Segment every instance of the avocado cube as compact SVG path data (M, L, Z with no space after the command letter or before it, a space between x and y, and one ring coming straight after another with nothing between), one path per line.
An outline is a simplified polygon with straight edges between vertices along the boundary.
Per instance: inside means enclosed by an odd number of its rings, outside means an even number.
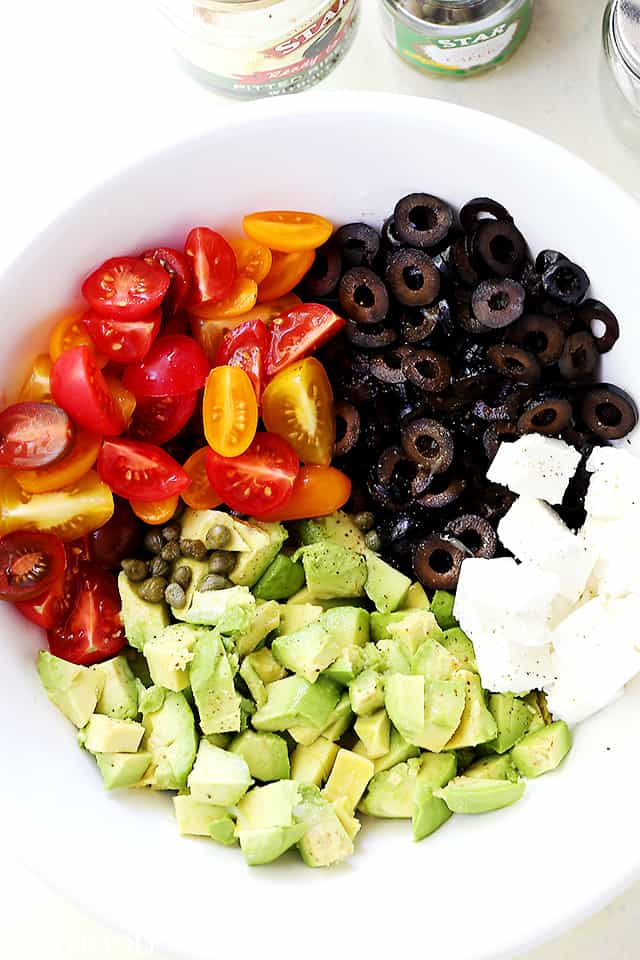
M286 672L282 666L276 661L270 649L264 647L259 650L252 653L247 658L264 684L271 683L284 678L286 676Z
M364 668L364 655L361 647L349 647L343 651L337 659L324 671L324 675L332 679L342 686L348 686Z
M444 788L434 791L434 796L445 801L451 812L462 814L479 814L501 809L511 805L520 800L525 791L525 781L520 781L515 783L508 780L497 780L478 778L468 778L463 775L450 781Z
M389 750L387 754L374 761L374 772L376 774L390 768L398 763L420 756L420 749L412 744L409 744L401 735L395 727L391 726Z
M361 829L361 823L353 814L350 810L347 798L343 797L333 801L331 804L337 815L349 838L353 841Z
M94 714L84 730L85 736L85 748L92 753L136 753L144 735L145 729L142 724L129 720L118 720L102 715Z
M365 716L375 712L384 706L384 680L380 674L372 670L366 670L353 680L349 687L349 695L352 711L359 716Z
M293 740L297 745L308 746L314 745L321 735L322 731L315 727L300 725L293 725L287 731Z
M278 554L288 535L286 529L279 523L263 523L256 521L244 524L243 537L247 542L249 547L248 551L239 553L236 565L229 575L230 580L237 585L252 587L256 584L267 570Z
M275 733L261 732L247 730L232 740L229 751L238 754L244 758L254 779L265 782L283 780L288 780L290 776L290 767L288 750L286 741Z
M96 761L103 779L103 784L107 790L136 786L142 779L151 762L151 753L96 753Z
M204 734L213 734L239 731L241 726L241 698L234 688L234 672L225 648L220 636L214 630L200 630L193 651L193 657L189 671L189 678L200 721L200 726Z
M280 635L283 636L294 633L311 623L319 620L322 616L324 611L322 606L309 603L294 603L290 602L281 607L281 616L279 628Z
M267 703L256 711L252 719L254 729L276 732L288 729L296 724L314 726L321 732L328 721L339 700L339 687L334 682L320 676L315 684L311 684L302 677L292 676L267 685Z
M385 706L392 723L405 739L410 743L411 736L419 732L424 725L425 703L425 678L419 675L411 676L397 673L387 676L385 687ZM406 730L410 736L404 735Z
M322 619L305 627L296 633L275 638L271 647L274 657L281 665L312 683L316 681L322 671L334 662L340 652L340 642L327 631Z
M263 787L255 787L245 794L238 804L237 809L237 830L257 830L275 827L286 827L292 825L294 821L293 811L298 799L299 792L297 783L287 778Z
M131 583L123 571L118 575L118 587L121 603L121 616L126 638L129 644L137 650L142 651L147 641L169 624L169 611L165 602L153 603L145 600L140 597L135 586Z
M295 749L291 758L291 778L297 782L314 784L319 787L325 782L331 771L338 752L338 745L321 736L313 744L307 746L300 743Z
M548 724L545 718L539 698L539 691L531 691L523 699L529 709L530 715L530 723L528 732L532 733L542 728ZM545 699L545 707L546 705L546 697Z
M460 667L478 673L478 671L473 644L460 627L453 627L444 631L439 641L458 662Z
M432 638L438 641L442 633L432 612L421 610L404 611L401 619L391 621L388 625L388 632L392 640L398 643L409 660L413 658L426 639Z
M240 667L239 674L244 681L249 691L251 697L254 701L257 709L263 706L267 703L267 695L266 686L256 671L250 659L246 658L242 663Z
M332 801L343 797L347 799L351 813L355 810L374 774L374 767L371 761L348 750L340 748L337 755L331 773L322 793L327 800Z
M402 622L409 611L404 610L388 613L382 613L375 611L371 613L370 618L371 639L376 643L383 640L391 640L391 635L389 628L390 623Z
M355 723L355 731L364 747L364 756L373 761L385 756L389 752L391 725L386 711L382 709L368 716L359 716Z
M246 862L250 866L258 866L272 863L302 839L307 829L307 824L299 823L286 827L273 827L260 830L241 830L237 832L242 852Z
M403 609L415 609L430 610L430 602L422 584L415 582L409 588L403 605Z
M439 752L443 750L459 726L465 708L466 696L466 685L463 679L426 682L423 676L408 676L400 674L394 674L386 678L385 706L393 724L407 741L432 752Z
M333 804L313 785L304 784L299 786L299 799L294 810L295 818L306 827L305 833L298 842L298 848L304 862L310 867L326 867L342 862L353 853L353 842Z
M436 590L430 605L430 609L435 616L442 630L447 630L459 625L453 614L455 599L454 595L446 591Z
M447 745L449 749L458 749L472 746L494 740L498 731L497 725L485 702L485 697L479 676L469 671L460 671L458 676L464 679L466 687L466 696L464 710L457 730Z
M296 560L301 557L309 592L315 599L356 598L364 595L364 587L367 577L367 566L363 556L351 550L328 541L320 541L309 546L301 548L294 556Z
M255 607L255 616L246 630L238 633L235 640L237 654L241 658L251 654L273 631L277 630L280 624L280 605L274 601L259 601Z
M141 786L148 786L156 790L184 790L188 775L193 765L198 744L192 710L184 694L166 691L158 710L143 712L142 722L145 729L145 735L142 744L142 751L151 752L151 762L141 782Z
M527 732L531 724L532 714L527 704L522 700L509 693L503 694L491 694L489 698L489 709L496 723L498 733L495 739L489 744L496 753L503 754L510 750Z
M419 782L434 789L443 787L456 776L458 764L456 754L447 752L438 754L426 752L422 755L420 770L418 776Z
M345 691L340 698L329 718L327 723L321 732L324 738L334 742L340 739L349 728L352 722L353 716L349 694Z
M518 773L509 755L505 754L497 756L491 756L482 758L476 761L463 772L466 777L497 780L506 779L516 783L519 778Z
M434 796L432 788L426 784L417 782L414 797L414 804L412 816L413 839L417 842L432 834L451 818L452 814L444 801Z
M420 759L411 759L375 775L369 784L367 792L359 807L360 812L372 816L384 818L411 818L414 810L414 797L420 765Z
M226 807L236 804L245 794L253 782L246 762L243 757L211 745L205 740L201 740L194 765L187 779L188 787L194 799Z
M511 757L516 767L523 776L530 778L535 778L556 769L570 751L572 744L571 733L565 721L557 721L545 727L527 735L514 746L511 752Z
M411 669L414 674L422 674L427 680L447 680L451 679L460 666L456 658L437 640L433 638L427 638L420 646L411 660Z
M406 599L411 583L410 579L384 561L374 552L367 550L365 556L367 568L367 577L365 585L365 592L378 611L382 613L390 613L401 607Z
M243 533L248 524L238 520L225 512L216 510L196 510L188 508L181 517L181 537L187 539L205 541L209 530L214 526L223 526L228 530L230 538L224 548L233 552L245 552L249 550L249 545Z
M206 632L187 624L175 624L165 628L145 644L145 653L153 683L175 692L179 692L189 687L189 665L193 659L196 643Z
M40 651L38 657L38 671L45 690L52 703L78 728L85 727L94 711L102 692L104 679L102 674L93 671L88 668L65 661L45 651Z
M247 587L236 586L220 590L199 591L196 587L189 607L182 614L181 619L189 623L217 627L224 633L239 633L248 631L255 619L256 605L255 599Z
M191 795L180 795L173 797L174 812L180 834L184 836L192 836L211 837L210 829L213 822L227 815L226 808L196 800Z
M342 547L346 547L359 553L364 553L366 549L364 535L349 515L341 509L332 514L324 517L298 521L294 526L300 543L307 545L324 540L328 540Z
M121 655L90 668L101 675L103 683L102 693L96 705L95 712L117 719L135 719L138 714L138 695L135 677L125 656Z
M162 687L153 685L145 689L142 684L138 684L138 699L139 711L142 715L156 712L160 710L163 705L167 691Z
M210 825L209 834L212 839L221 844L227 846L232 846L237 843L236 828L234 821L229 814L225 815L213 821Z
M254 596L258 599L280 601L286 601L303 587L305 582L305 576L303 566L299 561L295 562L281 552L271 564L255 585L253 589Z

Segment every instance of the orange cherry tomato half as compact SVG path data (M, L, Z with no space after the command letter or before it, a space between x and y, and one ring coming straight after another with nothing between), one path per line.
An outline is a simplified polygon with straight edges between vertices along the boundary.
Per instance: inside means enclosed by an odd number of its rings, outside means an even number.
M224 336L232 329L243 321L245 317L239 317L234 319L214 320L206 320L192 313L189 318L191 333L202 349L210 363L213 364Z
M331 384L322 364L312 356L288 367L274 377L264 392L262 403L262 417L267 430L282 436L287 440L302 462L308 464L329 465L333 456L336 428Z
M75 540L99 528L109 520L114 510L114 502L111 488L101 481L97 473L91 470L76 483L57 491L40 494L27 494L19 485L13 477L7 474L3 479L0 488L0 534L22 529L54 533L64 540Z
M18 400L22 402L31 401L42 402L51 401L50 377L52 362L49 354L39 354L35 359L30 373L24 383L19 393Z
M274 253L271 271L258 287L258 303L276 300L291 292L304 277L314 262L315 256L313 250L288 253Z
M238 276L229 294L223 299L215 303L199 304L194 304L191 309L194 314L206 320L216 320L233 318L241 316L253 308L256 302L258 293L258 286L256 281L245 276Z
M265 245L273 250L286 253L313 250L325 243L333 232L332 224L324 218L312 213L293 211L263 211L250 214L243 219L243 226L246 233L252 240Z
M309 465L301 467L290 497L283 506L261 516L261 520L267 522L297 520L329 515L344 506L351 494L351 480L338 469L328 466Z
M253 240L244 238L240 238L229 241L236 256L238 272L241 276L254 280L258 284L262 282L270 271L272 263L272 252L268 247Z
M241 367L224 365L214 368L210 373L206 383L203 404L203 417L205 437L210 447L222 457L235 457L245 452L251 444L256 434L258 419L258 406L252 382L247 373Z
M74 484L87 474L97 459L101 444L102 438L85 430L78 430L75 437L75 441L71 450L65 457L49 466L37 469L13 470L13 476L23 490L31 494L39 494L55 491Z
M180 498L176 495L163 500L150 502L136 501L130 501L130 505L133 511L138 518L147 524L152 525L161 525L166 523L174 516Z
M56 361L61 354L77 346L86 346L90 352L96 365L101 369L108 363L109 358L100 354L82 321L83 313L70 313L62 317L55 326L50 336L49 345L49 353L52 361Z
M136 399L133 393L124 386L119 378L110 373L104 375L114 401L121 414L125 427L129 426L136 408Z
M250 322L259 320L269 326L274 319L302 305L302 301L300 297L293 293L288 293L279 298L270 301L258 302L255 307L240 318L241 322Z
M184 470L191 480L191 485L180 494L184 502L190 507L196 510L208 510L213 509L220 505L223 501L211 486L206 470L206 457L209 447L202 447L193 454L189 458L183 465Z

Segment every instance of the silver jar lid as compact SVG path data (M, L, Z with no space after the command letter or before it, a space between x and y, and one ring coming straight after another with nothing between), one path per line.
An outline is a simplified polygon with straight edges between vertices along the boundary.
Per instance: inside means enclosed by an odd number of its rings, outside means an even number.
M640 2L636 0L620 0L613 10L612 23L612 30L614 39L619 52L629 69L640 77Z

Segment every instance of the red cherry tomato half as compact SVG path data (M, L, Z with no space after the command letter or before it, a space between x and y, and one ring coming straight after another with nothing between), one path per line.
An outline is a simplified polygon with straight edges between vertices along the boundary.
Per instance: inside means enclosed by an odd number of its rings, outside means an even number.
M242 455L231 458L222 457L210 449L207 453L206 467L211 485L227 505L238 512L257 517L282 505L291 494L299 469L298 459L291 447L284 439L272 433L263 432L257 434L247 451Z
M80 563L90 558L85 537L80 540L64 543L66 566L61 574L47 591L31 601L17 602L16 607L25 618L36 625L48 630L61 623L67 616L71 608L76 585L76 580Z
M104 443L97 462L98 473L104 483L110 487L113 492L127 499L148 502L165 499L181 493L190 483L190 479L183 469L172 457L159 447L149 443L130 440L120 439L116 441L108 441Z
M271 328L271 341L266 363L267 375L270 378L290 364L307 356L332 337L344 326L345 321L326 306L318 304L304 304L274 319Z
M148 263L160 266L167 272L170 278L170 285L164 301L164 307L168 315L172 316L180 310L188 301L192 287L192 278L189 262L184 254L172 248L158 247L147 250L142 254L142 258Z
M51 390L54 401L68 413L76 424L100 436L116 436L121 433L124 427L123 417L112 395L104 376L98 368L87 346L78 346L66 351L60 355L53 365L51 373Z
M241 367L248 375L254 388L259 403L265 384L265 359L269 348L270 334L265 324L260 319L243 322L228 332L224 337L216 355L215 366L227 365Z
M82 294L93 309L104 316L122 320L133 320L141 318L159 308L169 288L170 278L167 272L160 266L138 258L128 257L117 257L108 260L86 278L82 286Z
M189 232L185 246L185 252L190 261L195 282L194 299L199 303L217 302L223 299L230 293L237 275L237 261L233 249L221 235L207 227L196 227Z
M193 415L198 397L198 391L192 393L175 396L143 398L138 402L127 434L133 438L161 446L176 436L183 428Z
M139 362L145 357L158 334L162 319L162 310L157 310L138 320L122 320L103 316L91 309L82 317L82 321L97 349L112 361L123 364Z
M160 336L152 345L143 362L128 366L123 377L123 383L137 398L152 397L173 397L195 392L203 386L209 372L210 365L202 348L190 337L182 335Z
M88 549L91 559L103 568L117 570L123 559L137 556L142 544L144 528L131 509L128 502L120 498L114 498L114 513L108 521L89 535L88 540Z
M74 429L67 413L60 407L49 403L27 402L13 404L0 413L0 466L12 469L36 469L48 466L56 462L66 455L72 447L74 439Z
M63 577L66 561L64 545L57 536L36 531L16 531L6 535L0 539L0 599L11 601L28 601L40 596Z
M93 563L80 563L76 577L71 611L63 622L48 631L49 648L54 655L71 662L86 666L103 661L116 655L127 644L121 620L121 607L116 578Z

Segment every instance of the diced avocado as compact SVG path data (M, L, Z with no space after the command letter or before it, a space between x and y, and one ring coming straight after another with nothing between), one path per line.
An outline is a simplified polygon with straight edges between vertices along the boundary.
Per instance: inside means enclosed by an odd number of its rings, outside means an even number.
M274 657L282 666L314 683L322 671L335 661L340 652L340 642L326 630L322 619L305 627L296 633L275 638L271 647Z
M523 698L530 712L531 720L529 727L528 732L532 733L544 727L552 722L546 702L546 696L540 691L532 691Z
M298 800L299 786L294 780L285 779L262 787L255 787L245 794L238 804L237 809L237 830L259 830L272 827L286 827L292 825L294 821L293 811Z
M421 758L421 764L418 779L419 782L434 789L442 788L452 779L456 776L457 770L457 759L454 753L445 752L440 754L428 753L424 753Z
M126 638L129 644L137 650L142 651L147 641L169 624L169 611L167 605L163 602L155 603L146 601L140 597L134 584L130 582L125 573L121 572L118 577L118 587L121 603L121 616Z
M356 606L339 606L325 611L322 617L322 622L325 628L335 639L339 644L341 651L350 647L360 647L369 641L370 631L370 615L366 610Z
M163 687L153 685L145 689L140 683L138 686L138 705L140 714L152 713L161 709L167 692Z
M201 629L195 645L189 671L189 678L200 722L200 726L204 734L213 734L239 731L241 726L241 698L234 688L234 672L221 637L213 630Z
M404 605L412 580L383 560L374 552L367 550L365 556L367 567L367 579L365 585L365 593L373 603L377 611L383 613L391 613Z
M531 724L532 714L527 704L522 700L509 693L490 694L488 705L496 723L498 732L496 738L491 741L490 745L496 753L503 754L510 750L527 732Z
M369 784L367 792L359 806L360 812L372 816L384 818L411 818L414 810L414 796L420 764L420 759L412 759L395 765L389 769L375 775Z
M471 641L459 627L453 627L444 631L439 641L459 663L460 667L471 671L477 673L478 671L473 645Z
M77 728L85 727L94 711L102 692L104 679L102 675L85 667L67 662L45 651L40 651L38 657L38 672L48 697Z
M368 716L359 716L355 723L355 731L365 749L365 756L373 761L387 755L390 748L390 738L391 726L386 710L382 709Z
M482 744L477 747L471 747L461 748L455 751L455 755L457 760L458 774L465 772L472 764L475 759L492 754L488 751L485 753L486 744Z
M452 814L444 801L434 796L433 788L424 783L417 782L414 797L414 802L412 814L412 824L414 840L417 842L432 834L451 818Z
M244 681L257 708L265 705L267 701L267 695L266 686L258 674L250 658L245 658L241 664L239 672L240 676Z
M349 804L347 798L343 797L332 801L332 805L341 823L352 842L361 830L361 823L353 814L349 809Z
M294 556L302 559L308 590L314 599L356 598L364 595L364 587L367 577L367 567L363 555L328 541L320 541L309 546L301 548Z
M237 585L252 587L256 584L267 570L278 554L288 535L286 530L280 523L261 523L253 520L242 533L249 546L249 551L239 553L236 565L229 575L230 580Z
M395 640L389 639L378 641L377 647L381 655L382 659L383 673L411 674L411 657L402 644Z
M310 783L320 787L329 776L339 749L336 744L321 736L312 745L306 746L300 743L295 749L291 758L291 776L293 780L303 783Z
M182 623L168 626L146 642L144 652L148 662L153 683L175 692L179 692L189 687L189 666L194 656L194 650L197 642L207 631Z
M235 823L229 814L226 814L221 817L213 821L210 825L209 834L212 839L221 844L227 846L232 846L236 844L237 840L235 830Z
M253 622L255 615L256 602L248 587L239 586L219 590L195 591L188 609L184 610L180 618L189 623L211 626L217 626L222 632L229 633L235 632L239 633L248 631Z
M429 637L420 646L411 660L411 669L413 673L422 675L429 680L450 680L460 665L456 658L439 642L433 638Z
M371 613L370 618L371 639L376 643L382 640L391 640L391 634L388 628L391 623L402 622L410 611L403 610L390 613L382 613L375 611Z
M258 866L272 863L302 839L307 829L307 824L299 823L286 827L273 827L260 830L241 831L237 832L242 852L246 862L250 866Z
M229 750L244 757L252 777L257 780L265 782L281 780L288 780L290 776L290 766L286 740L274 733L262 732L247 730L232 741Z
M211 745L204 738L200 743L194 765L187 781L190 792L194 799L226 807L236 804L245 794L253 782L246 762L243 757Z
M349 728L353 718L349 694L345 691L340 698L330 716L326 725L322 730L323 737L334 742L340 739Z
M233 738L233 734L229 733L223 734L208 734L205 738L211 745L219 747L226 750Z
M103 683L103 689L95 709L96 713L107 715L115 719L135 719L138 714L138 697L136 680L127 659L124 655L120 655L90 668L101 675Z
M135 786L141 781L151 761L151 753L114 753L96 753L96 761L102 776L105 788L109 790Z
M519 779L518 774L512 761L508 754L502 754L504 755L485 757L476 761L464 771L464 776L474 778L500 780L505 779L515 782Z
M361 647L349 647L343 651L337 659L324 671L324 675L334 680L342 686L348 686L355 677L364 670L364 655Z
M178 568L186 566L191 572L191 579L185 591L185 603L180 607L171 607L171 613L176 620L185 621L190 610L195 593L199 584L208 573L208 565L206 561L199 561L191 558L181 557L174 562L173 569L174 575Z
M140 745L145 732L143 725L132 720L118 720L102 715L94 714L90 719L84 731L85 735L85 748L92 753L135 753Z
M180 795L173 797L174 810L179 832L185 836L193 836L210 837L210 829L213 822L219 820L228 814L225 808L197 800L189 795Z
M322 793L330 802L345 796L352 812L355 810L374 774L374 766L371 761L348 750L341 748L338 752L331 773Z
M295 817L306 826L306 831L298 843L298 848L305 863L313 867L326 867L343 861L353 853L353 843L334 807L320 792L317 787L309 784L301 784L299 788L299 798L294 811Z
M349 695L352 711L359 716L365 716L373 713L384 706L384 681L382 675L372 670L366 670L358 675L349 686Z
M430 610L430 605L428 597L423 587L419 582L415 582L410 587L404 600L403 609L417 609Z
M205 541L209 530L214 526L223 526L229 531L230 537L224 549L235 552L245 552L249 550L249 545L242 532L248 525L226 513L216 510L194 510L190 508L184 511L181 521L181 536L186 539Z
M385 707L392 723L407 742L412 742L412 738L419 734L424 724L425 704L425 678L419 675L411 676L403 674L392 674L386 677L385 690Z
M434 796L445 801L448 807L453 813L466 814L479 814L501 809L511 805L520 800L525 791L525 782L521 781L514 783L508 780L494 780L461 776L450 781L445 787L434 792Z
M129 667L137 683L138 688L138 682L145 687L152 686L152 681L149 672L147 662L142 652L130 647L123 653L127 661Z
M325 727L340 698L340 689L336 683L324 677L320 677L315 684L311 684L301 676L292 676L267 685L267 703L256 711L251 721L255 729L273 732L285 730L295 725L314 726L320 731Z
M265 639L271 633L279 628L282 607L275 601L259 601L255 607L255 615L249 627L235 637L237 655L242 658L252 653Z
M411 759L420 755L420 749L412 744L409 744L396 729L392 725L391 729L389 751L382 757L374 761L374 770L375 774L390 768L398 763Z
M421 610L404 611L402 619L391 621L387 628L392 641L399 643L403 651L409 660L413 658L426 639L432 638L438 641L442 633L432 612Z
M557 721L545 727L527 735L514 746L511 752L511 757L519 772L525 777L534 778L556 769L570 751L572 744L571 733L565 721Z
M301 563L292 561L286 554L280 553L271 564L255 585L253 591L257 599L285 601L303 588L305 581L305 576L303 567Z
M317 727L301 725L293 725L287 731L289 735L296 744L296 745L311 746L318 740L322 733Z
M348 514L340 510L330 515L313 519L299 521L295 525L296 533L301 544L307 545L324 540L329 540L336 544L364 554L366 549L364 535Z
M141 747L142 751L151 752L151 762L140 784L158 790L184 790L188 775L192 768L198 745L193 714L185 696L181 693L166 692L159 709L147 712L143 711L143 722L145 733Z
M322 606L309 603L301 603L299 604L290 602L281 607L281 616L279 630L281 636L287 635L298 631L307 625L320 619L324 612Z
M372 669L381 673L385 671L385 658L376 644L370 642L361 647L363 658L363 669Z
M391 720L404 738L415 745L436 753L443 750L459 726L465 706L466 683L463 679L426 682L424 677L393 674L386 679L385 704Z
M435 593L430 605L430 609L435 616L442 630L447 630L459 625L453 614L455 600L455 596L447 591L437 590Z
M266 684L282 679L286 676L286 672L282 666L274 659L272 651L265 647L254 652L247 657L260 679Z
M466 689L466 697L464 710L457 730L447 745L449 749L458 749L492 741L496 737L498 730L497 725L485 702L485 696L479 676L469 671L460 671L457 676L465 681Z

